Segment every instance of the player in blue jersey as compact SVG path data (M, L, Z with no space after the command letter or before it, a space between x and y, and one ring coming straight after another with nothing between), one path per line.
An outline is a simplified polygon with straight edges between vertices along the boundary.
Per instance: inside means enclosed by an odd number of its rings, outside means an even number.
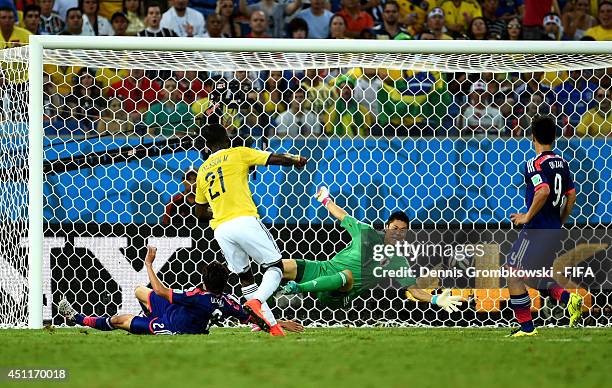
M551 267L556 257L556 253L561 247L561 228L570 215L576 199L576 193L568 164L565 160L552 151L556 136L556 123L550 116L535 117L532 123L532 139L537 156L527 161L524 174L526 187L526 199L527 213L519 213L511 214L511 221L517 226L522 226L519 237L506 261L506 266L513 269L534 270ZM543 296L549 296L567 306L570 319L570 326L575 326L581 317L582 297L577 294L571 293L561 287L551 278L523 278L511 275L508 279L510 303L520 327L513 330L509 336L516 337L537 335L537 331L533 324L531 313L531 301L525 285L538 289Z
M105 331L120 329L136 334L208 334L210 326L221 322L228 317L234 317L244 324L251 319L238 302L229 295L223 292L229 276L229 271L225 266L217 262L210 263L203 270L203 288L198 288L188 291L179 291L168 288L160 281L155 272L152 265L156 255L156 247L148 247L145 265L152 288L136 287L136 296L142 304L146 304L149 315L145 317L125 314L108 317L85 316L76 312L64 298L58 305L59 313L69 320L82 325Z

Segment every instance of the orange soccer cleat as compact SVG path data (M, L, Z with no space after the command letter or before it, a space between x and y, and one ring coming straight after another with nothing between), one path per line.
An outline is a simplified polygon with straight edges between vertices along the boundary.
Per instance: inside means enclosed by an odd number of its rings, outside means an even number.
M256 299L251 299L244 304L244 309L250 316L250 321L260 327L264 332L270 332L271 328L270 324L265 317L261 308L262 303Z
M277 324L271 327L270 330L270 334L273 336L277 336L281 337L286 335L285 334L280 324L278 322Z

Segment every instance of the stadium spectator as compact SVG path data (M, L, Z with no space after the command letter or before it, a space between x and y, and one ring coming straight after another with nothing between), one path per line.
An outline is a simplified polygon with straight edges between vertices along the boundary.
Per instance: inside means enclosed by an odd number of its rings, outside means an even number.
M501 113L492 103L491 96L485 83L479 81L472 84L468 98L467 106L462 109L462 113L458 118L457 126L462 130L463 135L498 135L502 133L504 129L504 119Z
M146 76L143 70L139 69L132 69L127 77L117 81L111 85L106 92L107 97L117 97L123 101L123 107L130 116L130 120L136 122L140 121L141 113L148 110L150 105L156 101L161 91L160 85Z
M544 38L548 40L558 41L563 39L564 35L563 26L560 18L558 14L552 13L548 13L550 14L545 15L543 23L544 31Z
M544 34L543 23L545 15L551 12L560 13L557 0L525 0L525 9L523 21L523 39L528 40L541 40Z
M58 34L64 30L64 23L63 19L60 15L53 11L54 0L37 0L36 4L40 7L41 11L41 16L40 14L41 22L41 33L46 34L54 35Z
M268 30L266 31L267 35L276 38L280 38L284 37L285 31L285 17L292 15L301 8L302 0L294 0L290 2L286 2L280 3L274 0L262 0L254 4L248 5L247 0L240 0L240 12L245 15L250 17L254 11L263 11L268 21Z
M405 27L409 34L414 35L422 32L429 11L441 1L408 0L397 0L399 7L399 23ZM382 17L378 15L373 15L376 16L376 20L382 19Z
M233 0L219 0L217 3L217 13L221 16L223 25L222 30L224 37L233 38L241 37L242 34L240 24L236 20L236 13L235 6Z
M563 120L567 121L571 128L575 128L583 114L593 105L593 99L598 86L583 76L583 71L577 70L573 70L569 72L569 78L564 82L555 88L554 91L556 96L555 101L558 106L557 111L563 115Z
M24 7L23 13L22 26L32 34L34 35L43 34L43 31L41 31L41 20L40 16L42 11L38 5L31 4Z
M333 135L343 137L347 136L351 137L355 137L359 136L364 137L369 135L369 130L374 124L374 119L370 112L354 98L353 92L356 84L356 79L341 74L335 81L336 92L332 104L325 111L322 118L326 135Z
M599 6L598 11L598 19L600 24L596 26L590 28L585 32L585 36L589 36L597 40L601 41L608 40L612 40L612 1L602 1Z
M129 24L129 19L128 21L127 15L120 11L114 13L111 18L111 23L113 30L113 35L118 36L127 36L127 32Z
M374 20L370 14L361 10L361 5L359 0L342 0L343 8L336 14L343 18L346 24L346 36L350 38L358 38L364 29L365 30L370 29L374 27Z
M126 16L129 23L126 33L130 36L135 36L139 32L145 29L146 27L142 13L143 12L140 0L123 0L123 4L122 11Z
M182 183L183 187L183 191L173 196L165 208L165 212L162 221L162 225L184 225L198 222L198 220L195 216L195 192L197 176L197 170L190 168L184 175Z
M286 111L287 107L287 104L285 100L288 89L287 81L283 76L283 71L270 71L268 76L265 81L263 90L261 94L261 100L264 105L264 111L273 117L277 116L280 113Z
M206 20L209 15L216 13L217 0L189 0L188 4L190 8L194 9L203 15ZM208 25L206 23L207 27L208 29Z
M579 40L584 36L586 31L597 24L597 20L589 14L590 5L589 0L576 0L571 11L564 11L562 15L562 22L565 35L569 40Z
M506 31L505 39L510 40L522 40L522 25L519 19L518 18L514 18L509 21L507 26Z
M497 16L506 22L516 18L520 20L522 19L524 12L524 0L503 0L500 2L498 2L497 10L496 12Z
M288 37L294 39L306 39L308 36L308 25L304 19L296 17L289 22L287 27Z
M325 0L311 0L311 7L298 12L296 16L305 20L309 27L309 33L308 38L313 39L324 39L329 37L329 27L330 21L333 15L330 11L325 8Z
M497 39L500 39L504 35L506 28L506 22L502 18L497 15L497 11L499 6L499 0L484 0L482 3L482 8L483 18L486 23L489 36L501 37Z
M145 116L144 122L149 128L149 133L156 136L160 135L168 137L175 136L183 136L194 123L194 118L190 111L189 106L181 99L182 95L181 91L177 88L177 83L174 79L170 78L165 80L163 89L158 98L150 107Z
M67 13L69 9L74 8L78 8L79 6L79 1L77 0L55 0L54 3L53 7L53 11L56 12L67 24Z
M83 36L87 35L83 30L83 16L81 10L78 8L69 8L66 15L66 20L65 29L58 35L74 35Z
M306 92L309 105L306 107L318 114L322 113L330 104L331 100L330 96L331 94L331 88L320 73L323 72L316 69L307 69L303 80L301 86Z
M203 98L207 96L208 93L204 84L198 75L198 71L174 71L174 77L178 82L178 87L182 94L182 98L185 102L190 103Z
M413 39L405 28L399 24L399 4L394 0L387 0L384 5L382 15L382 22L377 25L372 29L375 39L384 40L394 40L392 39L400 40Z
M529 103L524 107L523 111L518 120L518 126L513 130L513 135L517 137L526 136L531 136L531 124L534 117L544 115L548 115L550 112L550 105L545 102L544 97L541 92L536 92L531 95Z
M118 98L111 98L108 102L108 108L103 110L97 123L97 130L100 135L111 135L120 134L129 135L134 132L134 126L127 113L122 107L122 101Z
M160 26L162 16L161 11L161 6L157 3L151 2L153 3L148 3L145 7L145 17L144 21L146 28L138 33L137 35L143 37L176 37L177 35L173 30L166 28Z
M553 101L553 94L549 85L541 81L545 73L542 72L536 72L532 73L522 73L521 75L523 82L515 89L513 99L518 102L517 107L522 114L522 109L530 103L532 95L538 92L541 93L548 105L552 105Z
M340 15L334 15L330 20L330 34L329 39L347 39L347 28L345 19Z
M306 100L306 91L302 88L298 88L292 92L289 109L278 116L278 125L276 129L275 135L280 137L287 136L291 137L317 135L321 135L321 126L316 114L308 110Z
M445 33L445 17L444 12L441 8L437 7L432 9L427 16L427 30L420 34L419 39L426 40L430 39L435 40L452 40L453 38L449 35Z
M475 40L484 40L488 39L489 35L488 27L484 18L480 17L474 17L470 23L467 34L470 39Z
M605 89L600 87L595 94L595 99L597 103L594 107L586 112L582 117L580 122L576 128L576 135L581 136L586 136L586 135L594 137L601 136L610 137L612 134L612 89L609 88Z
M79 110L78 114L83 115L76 117L82 121L82 127L90 130L94 128L94 122L98 120L101 110L106 103L106 101L102 95L102 88L96 81L93 75L84 67L79 70L74 80L73 95L78 98Z
M199 12L194 9L187 6L189 0L173 0L173 6L168 9L163 15L160 24L162 28L166 28L175 32L180 37L203 37L206 30L204 16Z
M440 126L442 119L447 113L447 108L452 102L451 96L447 91L447 85L439 72L426 72L407 70L387 70L387 76L383 78L383 84L378 93L378 100L382 109L378 116L380 124L385 134L391 135L432 136Z
M271 38L271 36L267 33L268 29L268 19L263 11L255 11L251 13L249 21L250 31L246 36L248 38Z
M0 49L11 48L29 44L29 36L32 34L27 30L15 25L15 14L12 8L8 7L0 7L0 33L1 31Z
M482 11L479 4L475 2L459 0L447 0L441 3L441 7L445 14L446 26L453 34L458 35L465 34L473 18L478 17L482 17Z
M79 7L83 13L83 27L82 27L84 35L95 36L109 36L113 35L113 30L109 20L104 17L99 15L99 0L79 0Z
M223 38L223 21L220 15L214 13L210 13L207 17L206 22L207 30L203 37L212 38Z
M367 68L354 68L345 74L356 79L356 85L354 89L354 95L357 101L366 107L367 110L378 116L380 109L380 105L378 99L378 93L382 85L382 78L387 75L383 69Z

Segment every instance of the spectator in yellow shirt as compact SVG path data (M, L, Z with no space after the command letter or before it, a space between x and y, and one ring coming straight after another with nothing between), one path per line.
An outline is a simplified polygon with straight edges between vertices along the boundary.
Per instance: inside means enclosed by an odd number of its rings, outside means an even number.
M576 135L581 136L585 136L587 135L595 137L600 136L612 136L612 89L605 90L604 88L599 88L595 94L595 100L600 103L585 113L582 117L580 122L576 128Z
M8 7L0 7L0 30L1 32L0 49L11 48L26 45L29 43L30 32L23 28L15 26L15 15L12 8Z
M445 13L446 25L449 30L450 31L457 34L461 34L465 33L473 18L478 17L482 17L482 11L480 6L476 1L462 0L448 0L442 3L441 7Z
M612 1L602 1L599 6L598 17L600 24L594 27L589 28L585 33L585 36L589 36L593 38L598 41L606 41L612 40Z

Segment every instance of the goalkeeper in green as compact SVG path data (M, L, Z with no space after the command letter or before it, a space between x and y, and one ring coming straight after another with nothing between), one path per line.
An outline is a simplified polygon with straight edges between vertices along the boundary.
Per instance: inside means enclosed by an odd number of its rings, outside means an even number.
M341 226L350 233L352 240L350 244L331 259L327 261L283 259L283 280L288 281L281 289L280 294L288 295L309 292L315 293L317 300L325 306L334 309L341 309L349 307L351 302L363 292L376 286L378 282L371 272L375 265L384 266L384 270L399 270L407 265L407 259L397 256L387 257L379 263L372 260L374 246L392 244L408 230L409 219L404 212L394 212L386 222L384 237L369 225L359 222L332 201L327 187L321 187L314 197L327 208L331 215L341 221ZM405 288L415 299L437 305L450 313L457 311L462 297L450 295L450 290L446 290L440 295L432 295L416 287L416 279L411 277L400 277L395 279L401 288Z

